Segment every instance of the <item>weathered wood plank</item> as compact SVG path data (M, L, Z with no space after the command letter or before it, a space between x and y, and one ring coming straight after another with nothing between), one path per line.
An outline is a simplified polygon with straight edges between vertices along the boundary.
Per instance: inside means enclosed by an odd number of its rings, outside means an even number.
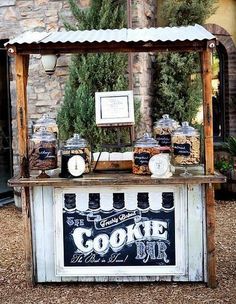
M214 189L212 185L210 184L205 186L206 196L206 208L207 238L207 279L208 277L207 283L209 287L214 288L217 286L216 275L216 263L215 242L215 231L216 215L215 206L214 193Z
M27 94L26 90L28 74L29 55L16 55L16 79L17 101L17 106L16 104L17 112L17 116L18 138L18 146L20 161L20 176L25 177L29 177L29 173L28 150L28 134L27 111Z
M22 208L23 219L24 235L24 243L25 255L26 271L27 283L30 287L30 285L34 285L35 280L34 275L33 255L32 240L32 236L31 215L30 200L30 196L29 187L24 187L26 188L22 188L21 192Z
M203 214L202 205L203 205L201 192L201 185L190 185L188 188L188 238L187 245L188 243L189 261L189 281L203 281L204 277L203 266Z
M169 41L163 42L159 41L155 42L129 42L119 41L121 42L112 41L112 43L102 42L98 42L96 41L92 43L86 42L81 43L77 42L73 43L68 42L68 43L59 42L55 43L43 43L21 44L17 45L17 54L49 54L56 53L54 54L73 53L83 53L120 52L150 52L154 51L165 52L175 51L182 52L189 52L194 51L199 52L208 49L209 41L204 40L200 41L197 40L193 41L187 41ZM11 45L7 45L8 49L12 47Z
M177 174L171 178L157 179L152 178L149 176L141 176L128 173L117 173L111 174L105 173L101 174L93 173L89 173L91 174L84 175L83 178L78 178L70 179L53 177L46 179L37 179L36 177L24 178L19 178L17 177L9 180L9 185L13 187L20 186L44 186L63 187L92 186L90 185L100 186L131 185L171 185L169 184L176 185L181 184L185 185L190 184L219 183L223 183L226 181L226 177L220 174L216 173L213 175L204 175L204 173L198 175L194 175L188 178L182 177Z
M47 236L45 235L44 226L44 213L43 196L43 192L42 187L34 187L33 191L34 191L33 195L34 199L33 205L34 211L34 223L35 243L34 253L36 257L37 274L37 282L45 282L46 280L46 260L47 256L45 256L45 242L48 242Z
M205 158L205 174L214 174L214 159L213 138L213 124L212 101L212 86L211 82L212 78L211 65L211 59L212 53L209 51L205 51L201 53L202 70L203 92L203 114L204 132L204 136Z
M44 236L45 240L44 244L45 260L45 269L46 281L49 282L60 282L61 278L55 276L55 252L54 247L55 239L54 234L55 230L54 223L53 197L53 188L51 187L43 187L42 189L43 201L44 218L43 225L44 223Z

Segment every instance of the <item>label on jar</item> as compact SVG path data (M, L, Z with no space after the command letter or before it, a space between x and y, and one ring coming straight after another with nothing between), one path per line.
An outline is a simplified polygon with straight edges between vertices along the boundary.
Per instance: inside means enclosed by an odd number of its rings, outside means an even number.
M134 153L134 164L138 166L148 166L149 161L150 157L150 153L144 152L140 153Z
M42 148L44 147L40 148L39 149L39 158L40 160L53 159L56 157L55 148L56 147L46 148Z
M174 144L174 155L189 156L190 156L191 150L190 144L186 143L187 144Z
M163 135L156 135L156 139L158 142L160 146L171 146L171 136L170 134L167 134Z

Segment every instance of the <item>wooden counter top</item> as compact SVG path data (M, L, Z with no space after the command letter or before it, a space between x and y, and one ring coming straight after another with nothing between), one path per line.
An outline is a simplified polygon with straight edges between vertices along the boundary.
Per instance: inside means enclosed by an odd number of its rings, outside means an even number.
M199 166L194 168L189 168L189 172L191 172L192 176L186 178L179 175L183 170L178 168L172 177L168 178L158 179L150 177L152 176L135 175L130 173L122 172L112 172L112 173L108 171L100 173L95 173L85 174L80 178L62 178L58 177L58 173L54 172L50 178L37 178L36 176L32 176L29 178L24 178L14 177L8 181L9 186L13 187L20 186L25 187L38 186L42 186L65 187L74 186L113 185L157 185L164 184L162 185L175 184L199 184L218 183L222 183L226 182L226 177L223 175L216 172L214 175L203 175L203 168Z

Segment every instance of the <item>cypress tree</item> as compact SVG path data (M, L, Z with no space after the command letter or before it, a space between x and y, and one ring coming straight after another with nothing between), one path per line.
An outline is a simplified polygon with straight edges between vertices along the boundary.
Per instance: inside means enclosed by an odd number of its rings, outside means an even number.
M69 78L65 88L65 96L61 108L58 113L57 120L59 128L60 136L63 140L69 137L75 132L79 133L88 140L94 150L100 148L103 143L107 142L112 143L115 134L107 131L96 126L95 117L95 92L127 90L128 86L127 69L127 55L114 53L97 53L95 54L79 54L72 56L71 62L69 68ZM91 0L91 6L87 9L82 9L78 7L76 0L69 0L70 7L72 14L77 23L73 24L66 22L64 23L67 30L72 30L111 29L125 27L126 17L123 4L108 0ZM123 132L125 137L128 132Z
M198 53L162 53L157 55L156 94L156 98L153 104L153 119L159 118L162 114L167 113L180 122L185 120L192 122L196 115L202 102L201 82L200 67L200 62ZM176 26L202 24L215 10L214 6L217 1L213 0L166 0L162 8L162 15L166 21L168 26Z

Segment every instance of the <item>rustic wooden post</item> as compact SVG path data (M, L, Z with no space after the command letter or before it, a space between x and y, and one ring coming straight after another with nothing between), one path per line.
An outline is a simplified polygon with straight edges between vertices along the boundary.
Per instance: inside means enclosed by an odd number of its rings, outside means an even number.
M211 52L208 50L201 52L202 71L203 89L203 111L204 133L205 162L205 174L214 174L214 160L213 137L213 128L212 105L212 87L211 81L212 77L211 72ZM215 244L215 227L216 215L215 211L214 190L212 184L206 184L205 188L206 202L206 212L207 254L207 280L208 286L213 288L217 286L216 277L216 267Z
M18 137L18 146L20 161L20 177L29 177L28 145L28 135L27 102L27 83L28 75L29 55L22 55L16 54L16 78L17 100L17 115ZM34 284L33 266L32 247L31 221L30 212L30 202L29 187L23 187L21 191L22 209L24 229L25 245L26 274L27 278L27 284Z
M29 55L20 55L16 54L16 79L17 101L17 115L18 137L18 146L20 161L20 177L29 177L28 153L28 134L27 111L27 94L26 89L27 85L28 73Z

